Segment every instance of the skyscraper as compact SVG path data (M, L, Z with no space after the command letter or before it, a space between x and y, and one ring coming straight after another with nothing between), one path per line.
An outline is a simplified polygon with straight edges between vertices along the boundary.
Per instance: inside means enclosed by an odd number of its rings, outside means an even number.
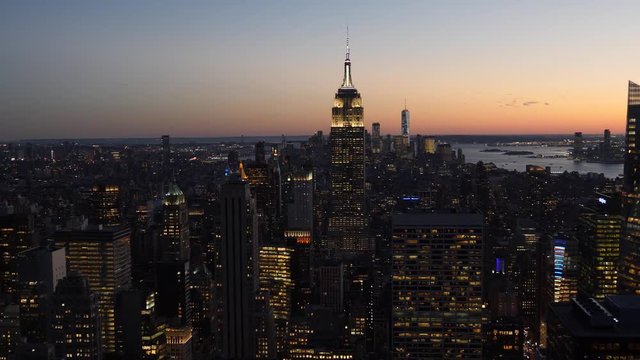
M164 196L163 201L163 212L164 219L162 235L162 260L166 261L179 260L190 260L190 254L189 232L188 219L188 209L186 199L183 193L177 185L172 182Z
M292 250L286 247L268 246L261 246L259 252L258 264L259 272L259 291L268 292L268 302L274 318L276 327L277 349L278 354L284 357L286 339L288 334L288 323L290 319L291 310L293 285L291 273L291 262Z
M18 275L12 265L13 259L21 252L31 248L33 241L34 217L30 215L22 214L9 214L11 215L0 216L0 293L5 294L14 294L16 290L16 283Z
M102 359L101 333L100 329L101 325L98 307L98 296L90 288L88 281L79 274L74 272L59 281L53 299L53 339L58 357L68 359L85 359L98 360Z
M51 325L51 315L50 302L58 281L66 276L66 266L65 249L44 246L30 249L19 254L15 260L15 267L18 274L17 291L20 310L21 335L30 341L45 342L49 337Z
M222 356L227 359L246 359L255 357L255 330L253 326L254 306L254 300L256 292L256 269L255 264L257 247L256 234L257 222L255 204L250 194L249 185L236 174L232 174L227 183L223 184L221 194L222 235L220 251L220 263L219 272L222 290Z
M460 214L418 213L394 215L393 220L392 249L392 359L450 359L455 358L482 359L482 273L483 217L477 214Z
M372 152L375 153L380 153L382 148L382 140L380 132L380 123L377 122L372 124L371 142Z
M331 156L330 174L331 182L331 212L329 217L328 228L329 244L332 250L338 250L343 253L356 253L369 251L370 247L367 235L367 219L365 215L365 198L364 194L365 178L365 136L362 101L360 94L352 84L350 52L347 40L347 50L344 65L344 73L343 82L336 94L333 108L330 140Z
M548 251L550 263L547 272L547 284L548 300L550 303L567 302L577 295L578 281L578 253L577 242L575 238L570 238L562 234L555 234L552 239Z
M621 292L626 293L640 295L640 137L637 133L636 126L640 117L640 85L629 81L628 90L628 99L626 133L626 146L624 168L623 205L624 228L620 246L621 257L619 273L619 285Z
M578 285L578 290L581 295L601 301L607 296L617 294L618 264L620 253L621 216L614 214L586 210L580 217L578 236L578 241L580 256L580 271Z
M114 226L119 225L121 220L120 215L120 190L118 185L112 184L100 183L93 186L89 195L89 200L91 208L92 221L96 224L108 226Z
M405 107L401 112L401 135L408 138L410 135L410 113L408 109L406 108L406 104L405 102Z
M85 228L77 230L72 229L59 231L55 234L56 246L66 246L67 270L76 272L86 278L91 289L98 297L98 303L101 320L102 344L108 352L116 351L115 336L115 297L118 292L130 288L131 282L130 231L128 227L119 226L117 227L101 227Z
M575 132L574 136L573 151L573 158L577 160L581 160L584 154L584 140L582 132Z

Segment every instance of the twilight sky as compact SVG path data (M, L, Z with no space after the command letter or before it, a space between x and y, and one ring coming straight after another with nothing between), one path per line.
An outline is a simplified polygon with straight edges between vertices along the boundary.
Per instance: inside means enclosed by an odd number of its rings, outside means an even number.
M380 121L383 133L398 133L404 98L411 112L411 134L448 134L599 133L605 128L622 133L625 119L627 80L640 81L640 34L640 1L439 1L260 1L20 1L4 0L0 6L0 140L32 138L115 137L199 136L309 134L319 130L328 131L333 97L342 79L345 27L350 26L354 84L362 93L367 127Z

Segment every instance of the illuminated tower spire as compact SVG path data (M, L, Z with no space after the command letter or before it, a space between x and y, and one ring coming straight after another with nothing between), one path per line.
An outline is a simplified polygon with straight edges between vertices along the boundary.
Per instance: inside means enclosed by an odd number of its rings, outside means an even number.
M346 53L344 67L344 75L343 82L341 88L353 88L353 86L351 76L351 68L350 70L351 64L350 58L349 35L349 31L347 26L346 48Z
M365 133L362 100L360 94L352 83L350 69L351 62L350 58L349 37L347 32L346 58L344 65L344 79L342 85L336 93L332 113L332 119L330 139L331 155L331 211L328 222L328 249L346 255L366 252L370 250L368 237L364 187L365 183Z

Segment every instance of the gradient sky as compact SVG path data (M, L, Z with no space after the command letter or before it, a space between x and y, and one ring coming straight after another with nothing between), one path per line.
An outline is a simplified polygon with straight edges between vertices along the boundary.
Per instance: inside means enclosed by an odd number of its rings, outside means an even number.
M166 133L176 136L275 135L311 134L317 130L328 131L333 97L341 81L346 25L350 28L354 83L362 94L367 127L380 121L383 133L398 133L404 98L411 112L411 133L430 134L600 133L604 127L622 133L625 119L627 80L640 80L640 1L505 1L157 1L4 1L0 6L0 139L95 137L155 137Z

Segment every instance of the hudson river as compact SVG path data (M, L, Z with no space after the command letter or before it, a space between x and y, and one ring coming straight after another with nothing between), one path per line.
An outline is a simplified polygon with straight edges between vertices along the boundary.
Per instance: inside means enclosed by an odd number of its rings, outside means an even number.
M623 164L609 164L584 162L576 162L565 157L571 148L567 147L541 146L511 146L489 147L484 144L464 143L450 143L453 149L461 148L468 163L476 163L479 161L494 163L498 167L510 170L525 171L527 165L536 165L545 167L549 166L552 173L560 173L566 171L571 172L576 171L583 174L588 173L602 173L609 178L614 178L621 175L623 171ZM483 152L482 150L490 149L493 148L498 148L505 151L528 151L533 152L533 155L507 155L501 152Z

